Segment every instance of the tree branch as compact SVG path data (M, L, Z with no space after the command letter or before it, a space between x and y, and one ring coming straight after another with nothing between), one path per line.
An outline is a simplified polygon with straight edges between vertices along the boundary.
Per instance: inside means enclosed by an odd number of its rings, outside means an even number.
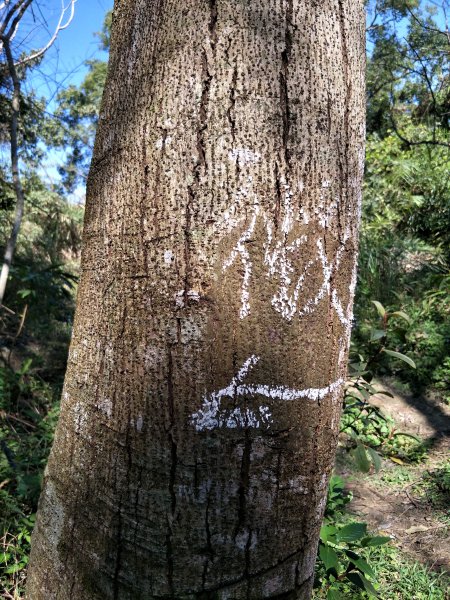
M46 45L39 50L35 52L21 60L15 63L15 66L20 66L38 58L44 54L53 44L57 38L59 32L67 28L70 24L73 19L75 11L75 4L77 0L70 0L69 6L64 6L64 0L62 0L61 3L62 5L60 17L58 23L52 36ZM66 13L70 8L70 14L67 20L63 25L63 23Z
M0 27L0 39L4 34L9 22L14 15L15 13L21 6L25 1L26 0L18 0L8 11L5 16ZM1 8L5 8L6 2Z
M437 140L434 139L430 140L421 140L415 141L407 139L399 130L391 110L390 114L390 118L393 129L395 133L399 138L402 141L409 146L418 146L423 145L434 146L438 146L448 148L450 148L450 143Z

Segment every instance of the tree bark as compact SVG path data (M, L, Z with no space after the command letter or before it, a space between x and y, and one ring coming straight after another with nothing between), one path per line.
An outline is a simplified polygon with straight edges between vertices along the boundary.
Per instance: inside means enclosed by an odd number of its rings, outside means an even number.
M119 0L114 11L109 70L88 186L81 282L60 420L45 479L34 536L28 587L30 600L310 598L318 537L335 450L352 317L364 142L364 0L156 0Z

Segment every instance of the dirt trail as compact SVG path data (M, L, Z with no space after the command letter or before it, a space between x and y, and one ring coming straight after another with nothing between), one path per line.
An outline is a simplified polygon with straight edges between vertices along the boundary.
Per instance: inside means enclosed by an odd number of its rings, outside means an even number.
M400 393L385 382L379 386L393 393L394 398L378 395L371 401L394 419L398 431L413 434L430 443L431 447L426 461L417 465L408 465L400 466L386 459L379 474L366 476L358 474L344 466L337 467L339 472L348 479L348 488L353 492L353 499L349 506L349 511L362 517L373 530L392 536L398 546L417 559L437 569L450 570L450 541L449 536L450 512L450 497L445 498L445 491L435 484L431 486L424 483L424 479L436 479L437 472L450 457L450 407L439 402L428 399L418 399Z

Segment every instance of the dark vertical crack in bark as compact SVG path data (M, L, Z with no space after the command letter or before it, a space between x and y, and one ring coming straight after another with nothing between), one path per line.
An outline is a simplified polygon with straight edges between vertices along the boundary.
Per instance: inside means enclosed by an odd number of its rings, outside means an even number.
M215 555L211 537L211 532L209 519L209 515L211 503L210 493L208 493L207 498L205 513L205 523L206 545L206 555L202 575L202 590L205 590L206 584L206 579L208 568L209 562L214 560Z
M114 573L113 580L113 600L119 600L120 596L119 595L120 591L119 586L119 577L121 568L122 552L122 503L120 502L118 507L117 516L118 520L116 537L117 551L116 556Z
M236 130L236 117L235 113L236 99L236 94L237 80L238 74L237 65L235 64L233 68L233 72L230 86L229 97L229 105L227 111L227 117L230 128L231 140L233 148L235 144Z
M190 260L191 216L199 190L201 183L201 177L202 171L207 172L208 168L206 156L205 133L208 127L208 108L210 97L210 91L212 76L209 71L207 49L203 49L201 57L202 71L202 89L200 99L199 114L199 118L196 137L197 155L197 160L193 172L193 182L187 186L188 196L188 200L186 206L186 220L184 229L185 239L185 249L184 253L185 263L184 300L186 306L188 302ZM210 11L210 20L208 24L208 28L210 35L211 50L214 51L215 46L217 15L217 8L215 0L208 0Z
M197 141L198 161L194 173L194 180L198 182L200 175L200 168L203 167L206 171L207 167L206 161L205 142L204 136L208 126L208 108L212 76L209 71L208 58L206 50L203 50L202 55L202 88L199 111L199 125L197 133Z
M290 126L291 119L290 104L288 81L289 73L289 65L291 57L292 45L292 35L291 31L293 14L293 0L287 0L286 13L285 36L285 47L281 54L281 66L279 78L280 82L280 101L282 113L282 120L283 124L282 133L282 140L285 165L287 170L290 171L290 157L289 148Z
M250 469L252 441L250 433L246 428L244 445L241 463L240 478L240 482L238 494L239 499L238 510L238 520L235 532L235 538L239 532L248 528L247 533L247 538L244 551L244 566L243 577L248 583L246 597L249 598L250 590L250 582L249 578L250 570L250 555L252 535L252 530L248 527L247 500L250 478Z
M249 482L251 448L252 442L249 430L246 429L245 434L245 438L241 464L239 489L238 494L239 499L238 510L238 520L235 533L236 536L241 527L245 526L247 519L247 497Z
M150 188L149 177L149 171L150 169L147 160L147 124L144 122L143 129L142 152L143 184L143 192L140 204L140 233L143 239L145 239L145 217L147 210L147 206ZM148 258L145 246L143 246L144 275L148 275L149 271Z
M248 530L248 535L245 547L245 562L244 577L246 578L247 582L246 596L246 600L250 600L251 596L251 580L249 576L250 574L250 555L253 532L250 526Z
M169 425L168 438L171 458L170 462L169 483L170 507L170 511L167 518L166 552L168 585L171 596L169 597L174 597L174 584L173 579L174 565L172 535L176 511L176 502L175 483L178 459L177 454L177 445L174 438L173 431L175 420L175 415L173 383L173 360L171 347L168 348L168 374L167 379L168 393Z
M192 186L188 186L188 200L186 204L185 213L184 238L184 278L183 293L184 305L186 306L188 302L188 293L190 288L191 260L191 218L195 196L194 188Z
M218 18L218 11L217 0L208 0L210 15L209 25L208 26L211 39L211 44L213 51L217 42L217 34L216 30Z
M280 177L280 173L279 169L278 162L275 162L275 175L276 197L276 204L274 214L274 220L275 228L278 229L280 220L281 209L282 199L282 194Z

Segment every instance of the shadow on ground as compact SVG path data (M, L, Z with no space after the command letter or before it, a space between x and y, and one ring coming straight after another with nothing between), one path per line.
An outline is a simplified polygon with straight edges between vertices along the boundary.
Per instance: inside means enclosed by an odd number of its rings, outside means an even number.
M397 546L418 560L437 570L450 570L450 541L449 537L450 513L450 498L447 486L443 483L450 470L450 407L430 399L417 398L401 394L383 381L382 387L392 393L394 397L376 396L370 400L394 419L398 431L412 434L421 438L430 449L426 460L420 464L400 466L385 459L380 473L366 476L356 474L348 465L343 448L338 456L337 471L348 480L348 488L353 492L353 499L347 508L364 519L372 529L382 534L392 536Z

